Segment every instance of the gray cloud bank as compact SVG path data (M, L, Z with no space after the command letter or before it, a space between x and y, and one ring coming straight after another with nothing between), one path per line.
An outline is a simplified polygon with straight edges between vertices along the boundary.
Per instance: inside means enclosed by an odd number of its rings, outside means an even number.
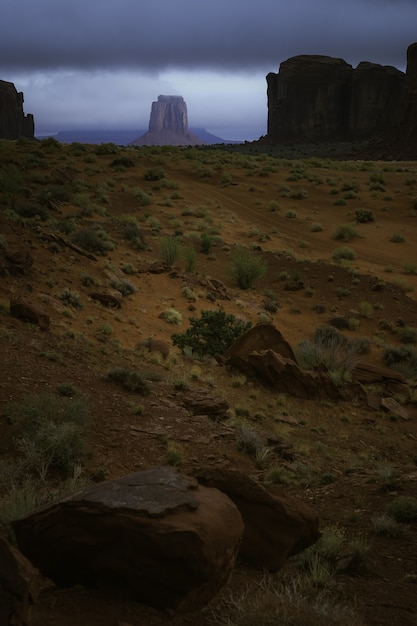
M416 39L417 0L114 0L3 0L0 10L0 69L20 71L62 69L140 69L151 73L174 68L190 69L199 68L228 71L242 69L276 70L280 62L295 54L327 54L340 57L353 64L366 60L404 68L406 47Z

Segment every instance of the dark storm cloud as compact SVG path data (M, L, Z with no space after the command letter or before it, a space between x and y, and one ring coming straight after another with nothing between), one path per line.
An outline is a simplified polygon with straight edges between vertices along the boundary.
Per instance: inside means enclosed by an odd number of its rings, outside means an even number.
M63 69L103 69L134 68L153 73L169 68L204 68L218 71L262 69L266 72L277 69L280 62L296 54L326 54L341 57L353 64L365 60L404 67L406 47L416 39L417 0L125 0L2 0L0 11L0 69L19 71Z

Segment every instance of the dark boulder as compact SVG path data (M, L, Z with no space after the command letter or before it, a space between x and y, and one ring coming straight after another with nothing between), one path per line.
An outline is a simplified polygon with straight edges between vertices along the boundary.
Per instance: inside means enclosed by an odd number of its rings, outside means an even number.
M71 585L75 584L94 585L111 582L114 586L121 585L131 592L132 596L154 607L187 610L199 608L208 602L227 581L234 565L243 531L243 524L239 512L229 498L218 490L199 485L195 479L182 475L167 466L145 470L114 480L94 485L74 495L37 510L25 518L15 521L13 525L20 549L44 574L58 584Z
M18 298L10 300L10 311L11 315L24 321L30 322L38 325L40 329L46 331L50 325L50 320L49 316L42 308L30 301L24 298Z
M278 490L272 493L258 482L233 470L217 469L204 469L196 473L199 482L209 487L213 487L225 493L234 503L241 513L244 525L244 533L239 555L252 565L262 569L277 570L282 567L287 558L301 551L314 543L320 537L318 516L311 508L300 501Z
M30 626L31 622L31 618L32 606L36 599L39 591L40 582L40 578L39 574L27 559L3 537L0 537L0 624L3 626Z

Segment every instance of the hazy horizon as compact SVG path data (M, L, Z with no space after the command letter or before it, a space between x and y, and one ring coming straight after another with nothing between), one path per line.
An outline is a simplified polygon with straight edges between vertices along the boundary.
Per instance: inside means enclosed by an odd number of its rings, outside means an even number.
M266 74L278 71L280 63L298 54L321 54L341 58L354 67L363 60L405 70L407 47L416 40L417 4L414 0L312 0L231 0L213 0L209 3L198 3L193 0L93 0L75 0L65 4L50 0L3 0L0 28L0 79L12 82L25 96L24 111L34 115L36 135L54 134L64 130L148 128L151 104L160 94L181 95L187 103L189 126L204 128L209 132L226 139L254 140L267 132L267 95Z

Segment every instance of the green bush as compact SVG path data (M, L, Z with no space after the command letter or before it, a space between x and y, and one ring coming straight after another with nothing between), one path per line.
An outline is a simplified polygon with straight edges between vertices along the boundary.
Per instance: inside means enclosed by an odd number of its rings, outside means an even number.
M398 522L411 522L417 520L417 498L410 496L400 496L393 500L390 504L387 509L387 514L393 518Z
M351 341L335 328L331 326L318 327L311 340L303 340L298 346L296 353L298 362L301 367L308 370L320 368L324 365L333 381L338 384L349 379L350 372L360 360L360 357L366 347L361 342Z
M60 300L67 306L72 306L73 308L82 309L83 305L80 298L80 294L76 291L68 288L65 288L63 292L59 296Z
M158 167L159 168L152 168L147 170L144 175L144 179L148 181L157 181L162 180L166 176L164 171L163 169Z
M206 254L209 254L212 248L213 244L213 240L211 236L207 233L203 233L200 238L200 243L201 251Z
M403 346L399 347L395 346L386 346L383 353L383 360L385 364L395 369L403 374L407 378L413 380L417 379L417 349L412 346L408 347Z
M373 222L375 221L375 217L372 211L373 210L367 209L362 208L360 209L355 210L355 218L356 222L361 223L366 223Z
M348 224L349 225L342 225L338 227L335 233L334 238L338 240L342 240L347 242L356 237L358 237L358 233L356 229L352 226Z
M405 242L405 238L400 234L394 234L390 239L391 242L396 243L403 243Z
M191 245L188 246L184 248L185 270L186 272L191 274L195 273L196 265L196 253L195 248Z
M145 395L150 394L150 389L144 377L140 373L121 367L115 367L108 372L108 379L118 383L126 390Z
M200 318L190 317L190 328L181 334L175 334L171 337L174 344L180 348L182 352L187 348L199 356L213 356L218 353L222 354L232 345L235 340L251 327L251 323L239 320L232 314L227 314L223 311L214 311L202 310Z
M346 246L341 246L343 247L336 248L334 252L333 253L332 258L335 260L352 260L356 259L356 252L350 248Z
M49 393L36 396L27 396L22 403L10 403L6 409L7 415L15 421L21 421L23 434L17 441L17 447L22 455L24 464L30 469L34 469L45 477L49 469L53 467L69 472L81 460L86 453L85 438L85 428L90 420L90 412L85 398L80 395L69 397L60 397Z
M181 256L182 250L181 242L177 237L173 236L163 236L160 241L160 252L163 263L169 268L171 268L175 261Z
M88 251L93 253L97 253L105 256L108 251L114 250L115 245L109 238L108 234L100 226L95 228L84 228L79 230L73 235L72 240L75 244Z
M238 249L231 255L232 266L230 271L232 275L241 289L246 290L252 287L255 280L264 276L267 270L267 263L260 257L242 248Z

